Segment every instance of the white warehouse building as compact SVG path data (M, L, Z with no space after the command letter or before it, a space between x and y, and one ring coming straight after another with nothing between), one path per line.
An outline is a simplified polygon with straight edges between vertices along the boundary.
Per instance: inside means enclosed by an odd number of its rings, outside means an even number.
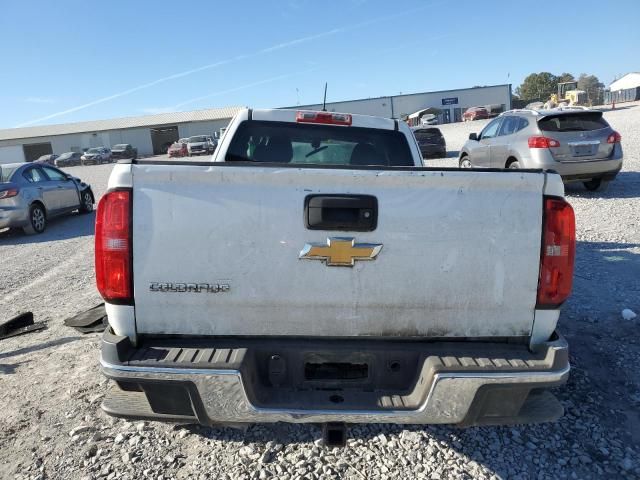
M0 129L0 164L35 160L42 155L53 153L58 155L72 151L81 152L93 147L110 147L117 144L127 143L138 149L138 155L143 156L164 153L169 145L179 139L197 135L213 135L227 126L230 120L242 107L221 108L82 122L7 129ZM511 84L498 85L390 96L327 103L326 108L331 111L405 119L414 113L427 109L437 109L438 124L461 121L463 111L472 106L490 106L493 113L511 109ZM320 110L323 104L297 106L285 108Z
M227 126L234 114L244 107L229 107L224 108L160 114L83 122L5 129L0 129L0 164L36 160L39 156L52 153L57 154L74 151L81 152L89 148L103 146L110 147L117 144L128 143L137 148L139 155L154 155L166 150L167 146L181 138L197 135L213 135Z
M462 115L467 108L477 106L492 106L494 111L499 110L505 111L511 108L511 84L476 87L470 88L388 96L327 103L325 107L328 111L369 115L400 119L404 119L413 113L422 110L431 108L439 110L438 123L448 123L462 121ZM322 104L285 107L290 108L316 110L322 109Z

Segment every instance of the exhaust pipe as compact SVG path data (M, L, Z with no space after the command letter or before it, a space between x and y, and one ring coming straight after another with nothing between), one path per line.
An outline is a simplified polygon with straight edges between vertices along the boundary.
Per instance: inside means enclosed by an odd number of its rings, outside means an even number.
M341 422L331 422L323 424L323 442L325 446L330 447L337 447L341 448L346 446L346 433L347 429L345 424Z

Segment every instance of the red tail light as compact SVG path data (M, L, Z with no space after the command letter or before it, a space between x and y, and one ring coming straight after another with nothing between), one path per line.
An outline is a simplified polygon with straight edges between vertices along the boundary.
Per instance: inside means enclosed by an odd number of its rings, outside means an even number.
M560 146L560 142L554 139L548 137L540 136L534 136L528 138L528 144L529 148L552 148Z
M102 197L99 203L96 216L95 241L95 262L97 287L102 297L109 303L122 304L132 304L133 300L132 255L131 228L131 203L132 195L130 190L116 190L107 193Z
M621 141L621 136L618 132L614 131L607 139L607 143L610 144L620 143Z
M15 188L8 188L10 189L2 190L0 192L0 199L4 199L14 197L18 195L19 193L19 189Z
M296 115L296 121L299 123L315 123L320 124L343 125L351 126L352 122L352 116L349 114L327 112L305 111L298 111Z
M547 197L544 200L544 219L541 258L537 297L537 308L553 308L559 306L569 297L572 285L575 255L575 219L572 207L564 199Z

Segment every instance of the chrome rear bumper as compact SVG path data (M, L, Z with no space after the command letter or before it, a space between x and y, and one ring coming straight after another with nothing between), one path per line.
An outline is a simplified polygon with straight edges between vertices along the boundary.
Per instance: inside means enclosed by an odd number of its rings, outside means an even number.
M349 423L482 424L525 423L554 420L562 414L562 407L544 397L545 407L541 409L538 389L560 385L567 380L569 373L567 342L558 335L540 353L523 355L521 359L513 357L514 348L509 348L510 354L493 356L489 349L485 357L476 345L468 353L465 342L446 344L458 346L459 352L452 351L446 356L427 353L436 350L434 344L426 343L410 387L393 392L388 389L362 389L349 385L339 388L309 390L293 388L281 396L282 389L262 386L267 380L258 378L259 372L248 359L250 349L224 349L229 369L217 362L216 368L210 368L199 360L217 349L180 348L191 359L182 366L162 366L163 360L114 363L109 361L113 356L105 352L103 339L102 372L119 385L103 404L103 409L110 414L123 417L194 422L205 424L230 423L266 423L275 422L308 423L343 422ZM525 410L533 403L535 414Z

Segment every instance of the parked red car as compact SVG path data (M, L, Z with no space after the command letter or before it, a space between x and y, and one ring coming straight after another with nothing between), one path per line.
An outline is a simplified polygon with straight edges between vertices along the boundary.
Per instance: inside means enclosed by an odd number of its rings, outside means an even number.
M487 109L483 107L470 107L463 113L462 117L463 121L470 121L489 118L489 115Z
M187 144L183 143L175 142L169 148L167 153L170 158L177 157L184 157L188 156Z

